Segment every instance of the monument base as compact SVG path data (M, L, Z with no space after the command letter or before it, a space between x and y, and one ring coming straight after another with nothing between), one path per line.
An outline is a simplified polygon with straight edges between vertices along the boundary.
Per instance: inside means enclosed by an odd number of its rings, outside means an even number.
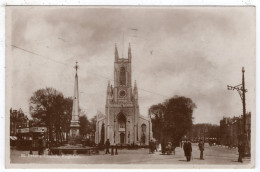
M73 145L80 144L80 141L72 138L69 138L68 143L69 145Z
M78 123L71 123L70 130L70 135L68 140L68 144L73 145L77 144L81 144L81 135L80 137L79 129L80 127Z
M50 148L51 154L59 155L66 154L85 154L89 155L94 154L99 154L99 150L98 147L94 147L82 146L81 144L71 145L67 144L69 145L67 145L56 147L52 147Z

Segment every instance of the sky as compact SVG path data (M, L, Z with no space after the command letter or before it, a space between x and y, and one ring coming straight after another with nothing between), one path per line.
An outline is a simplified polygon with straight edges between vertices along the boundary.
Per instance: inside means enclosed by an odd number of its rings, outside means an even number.
M78 71L80 92L79 96L80 106L86 113L88 118L93 117L99 111L105 113L106 90L109 79L113 84L114 47L116 42L120 58L127 57L128 44L131 43L132 55L132 81L136 80L138 86L140 114L147 117L148 109L151 105L159 103L175 95L190 97L197 106L193 113L194 123L209 123L218 124L223 117L239 116L242 112L242 103L238 93L234 91L227 90L227 85L239 85L242 81L242 65L245 69L246 95L247 110L255 116L255 8L251 7L91 7L77 6L71 7L7 6L6 11L6 105L7 112L11 107L15 109L20 108L29 116L29 99L36 90L47 87L52 87L60 91L66 96L73 96L75 71L73 67L77 60L80 67Z

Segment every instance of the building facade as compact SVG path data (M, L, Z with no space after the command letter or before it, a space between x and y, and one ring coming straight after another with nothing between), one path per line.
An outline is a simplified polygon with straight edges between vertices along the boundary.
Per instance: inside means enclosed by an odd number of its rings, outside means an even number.
M29 120L27 116L23 113L22 109L17 110L13 110L11 107L10 112L10 136L16 136L18 129L23 128L29 127Z
M233 118L227 117L223 117L222 121L221 119L220 122L220 144L223 145L233 146L237 146L239 142L241 139L241 135L243 135L244 131L244 127L243 116L238 116L240 117L231 117ZM249 139L249 145L251 142L251 114L250 112L246 114L246 132Z
M105 110L105 115L99 114L97 117L95 140L96 144L100 143L103 144L108 138L111 144L120 144L124 145L129 144L148 145L149 141L152 137L152 124L150 118L146 118L140 115L139 111L138 96L138 92L137 83L135 82L132 88L132 59L131 48L129 44L128 53L128 58L119 58L117 47L115 46L114 74L114 85L110 84L108 80L106 101Z

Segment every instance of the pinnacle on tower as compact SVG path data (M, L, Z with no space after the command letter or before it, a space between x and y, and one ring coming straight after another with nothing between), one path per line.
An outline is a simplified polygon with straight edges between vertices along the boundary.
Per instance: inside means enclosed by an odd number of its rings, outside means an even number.
M136 79L134 85L134 90L137 90L137 86Z
M131 46L129 42L128 53L128 59L130 63L131 61L132 56L131 53Z
M117 62L119 58L117 47L117 44L115 44L115 62Z
M111 91L111 95L113 95L113 89L112 84L110 87Z
M138 94L137 84L135 79L134 88L134 94L138 95L136 94Z
M107 93L108 94L110 94L111 89L110 88L110 80L108 80Z

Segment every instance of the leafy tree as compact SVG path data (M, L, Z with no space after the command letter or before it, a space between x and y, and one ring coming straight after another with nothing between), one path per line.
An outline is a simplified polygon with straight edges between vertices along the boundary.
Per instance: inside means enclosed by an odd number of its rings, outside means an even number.
M90 123L90 127L92 133L93 131L95 134L96 128L97 117L95 115L92 119L91 117Z
M174 96L164 102L150 107L149 112L151 116L153 125L153 129L154 137L161 142L165 142L169 141L176 142L176 143L180 141L182 137L190 131L192 127L193 111L196 106L194 102L189 98L177 96Z
M192 117L193 111L196 106L192 101L190 98L182 97L175 96L167 101L167 106L165 112L165 121L166 135L175 141L179 141L186 134L191 130L192 126Z
M90 131L91 139L90 139L94 144L95 142L95 137L96 125L97 119L95 115L92 119L91 117L90 124Z
M64 97L63 104L63 112L64 112L60 118L63 131L67 133L69 133L70 129L70 125L72 117L72 111L73 101L72 97L66 97L65 99Z
M210 125L208 132L208 137L211 138L215 138L219 139L220 137L220 126L218 125Z
M89 143L94 143L95 139L96 122L96 116L95 116L89 121L85 113L84 115L80 116L79 120L80 122L80 134L83 136L89 135L88 142ZM83 111L82 113L84 113Z
M149 108L149 114L151 115L152 127L153 135L157 140L162 141L163 134L164 122L164 115L166 106L163 102L162 104L160 103L161 104L153 105Z
M30 112L34 120L44 124L48 126L49 132L49 138L52 142L53 140L53 133L55 133L56 137L58 140L62 140L61 132L68 132L71 118L72 108L72 99L70 98L64 98L63 94L55 89L53 88L46 88L44 89L40 89L34 92L31 98L30 99Z
M104 145L105 141L104 139L105 137L105 131L104 124L102 124L101 131L101 139L99 144L102 145Z
M80 133L83 137L84 136L90 133L90 123L87 118L87 116L83 115L85 116L81 116L79 117L80 127Z
M215 125L206 123L200 123L198 124L194 124L191 131L189 132L188 137L195 141L200 141L198 140L202 139L206 141L214 138L214 140L216 140L220 138L220 127L219 125Z

